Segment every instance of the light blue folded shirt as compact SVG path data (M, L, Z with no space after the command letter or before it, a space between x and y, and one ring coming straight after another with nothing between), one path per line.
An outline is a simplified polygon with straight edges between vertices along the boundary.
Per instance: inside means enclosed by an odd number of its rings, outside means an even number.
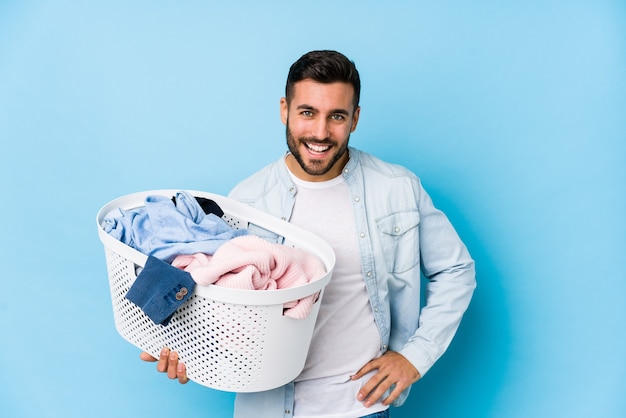
M149 195L145 201L145 206L129 210L119 209L119 213L111 215L104 219L103 229L112 236L142 253L169 263L178 255L199 253L212 254L225 242L235 237L247 234L247 230L233 228L221 218L211 213L206 215L195 198L185 191L181 191L176 194L176 204L168 197L157 195Z

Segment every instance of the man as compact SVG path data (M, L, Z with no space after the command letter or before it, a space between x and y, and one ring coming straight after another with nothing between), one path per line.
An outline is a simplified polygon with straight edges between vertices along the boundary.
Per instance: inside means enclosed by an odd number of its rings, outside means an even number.
M337 259L332 279L325 291L305 367L294 383L267 392L238 394L235 404L235 417L324 417L328 418L387 417L389 404L400 405L406 399L410 386L426 373L447 348L469 303L475 287L474 262L445 215L434 207L418 178L405 168L387 163L348 145L350 134L355 131L359 120L360 78L354 63L336 51L311 51L293 64L289 71L285 97L280 100L281 119L286 126L288 153L239 184L231 192L231 197L317 233L333 247ZM187 381L184 366L178 362L176 354L165 349L156 368L183 383ZM428 280L428 296L425 306L420 310L420 270ZM155 360L143 354L145 360Z

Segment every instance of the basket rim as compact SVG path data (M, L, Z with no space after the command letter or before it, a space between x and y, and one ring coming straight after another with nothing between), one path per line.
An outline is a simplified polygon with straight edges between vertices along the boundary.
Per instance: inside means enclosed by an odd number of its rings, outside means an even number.
M145 266L148 256L123 243L104 231L102 225L105 217L113 211L120 209L133 209L144 205L146 197L152 195L159 195L170 197L183 190L195 196L202 197L214 200L226 214L249 220L254 219L254 224L280 234L298 247L313 253L319 257L326 269L326 274L318 279L304 285L290 288L260 291L256 290L244 290L215 285L204 286L200 285L195 286L194 294L206 298L229 303L251 305L256 306L282 304L309 296L324 288L330 281L336 260L334 252L328 243L313 233L260 210L225 196L203 191L180 189L159 189L128 194L117 198L110 201L99 210L96 217L99 237L105 248L114 252L141 267Z

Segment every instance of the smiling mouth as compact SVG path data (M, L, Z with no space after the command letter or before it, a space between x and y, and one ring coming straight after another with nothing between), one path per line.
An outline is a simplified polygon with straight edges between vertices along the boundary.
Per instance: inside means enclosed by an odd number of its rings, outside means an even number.
M312 153L317 154L322 154L328 151L331 147L330 145L324 145L305 142L304 144L307 149L308 150Z

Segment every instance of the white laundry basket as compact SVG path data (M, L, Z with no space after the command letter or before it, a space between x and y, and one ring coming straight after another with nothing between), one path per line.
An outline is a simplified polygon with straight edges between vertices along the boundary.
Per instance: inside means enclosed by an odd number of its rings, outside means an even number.
M324 287L330 280L335 261L335 254L327 243L312 233L229 198L205 192L189 191L192 195L214 200L225 213L224 218L233 228L267 232L282 237L282 244L305 250L318 256L326 268L326 276L302 286L285 289L264 291L254 290L240 290L213 285L196 287L193 296L181 306L167 325L157 325L134 304L124 297L137 277L137 268L145 265L147 256L122 243L105 232L102 227L104 218L120 209L133 209L144 205L146 197L150 195L174 196L179 190L158 190L131 194L112 201L99 210L97 217L99 238L104 245L116 330L129 342L157 358L164 345L176 351L186 366L188 377L199 384L215 389L232 392L256 392L276 388L293 380L303 370ZM283 304L320 292L320 296L306 319L294 319L283 315Z

